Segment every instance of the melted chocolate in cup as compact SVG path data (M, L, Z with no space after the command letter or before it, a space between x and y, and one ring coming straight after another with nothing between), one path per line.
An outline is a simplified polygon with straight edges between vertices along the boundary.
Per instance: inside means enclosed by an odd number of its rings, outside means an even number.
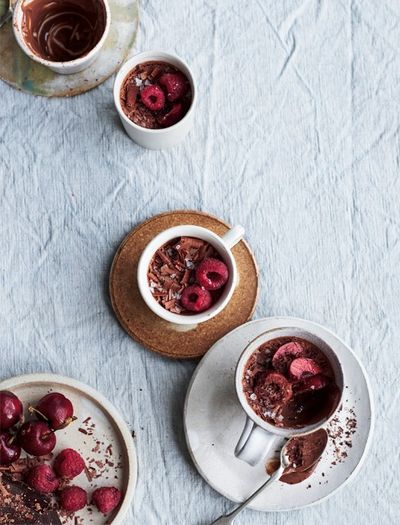
M22 4L23 13L22 28L25 41L34 53L44 59L56 62L67 62L78 59L88 54L100 41L106 27L106 10L102 0L33 0Z

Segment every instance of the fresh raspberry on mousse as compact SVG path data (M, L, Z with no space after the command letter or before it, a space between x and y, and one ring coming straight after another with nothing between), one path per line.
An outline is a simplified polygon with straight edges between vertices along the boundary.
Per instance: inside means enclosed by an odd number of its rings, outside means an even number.
M212 297L209 291L196 284L194 284L186 288L183 292L181 298L182 305L188 310L192 312L199 313L204 311L210 308L212 304Z
M155 85L151 85L144 87L140 94L143 103L149 110L154 111L158 111L164 108L165 104L165 95L163 91L159 86Z
M86 506L88 501L88 497L87 492L83 489L77 486L70 486L63 489L60 494L60 507L64 510L68 512L76 512L82 509Z
M84 471L85 467L85 463L83 459L78 452L72 449L64 449L56 458L54 464L54 469L58 476L62 478L72 480Z
M196 279L199 284L207 290L217 290L221 288L225 285L228 280L229 276L229 272L227 267L225 263L218 259L212 258L206 258L198 265L196 272Z
M107 514L111 512L117 508L121 501L122 497L121 491L114 487L103 487L95 490L92 496L92 502L98 509L102 514Z

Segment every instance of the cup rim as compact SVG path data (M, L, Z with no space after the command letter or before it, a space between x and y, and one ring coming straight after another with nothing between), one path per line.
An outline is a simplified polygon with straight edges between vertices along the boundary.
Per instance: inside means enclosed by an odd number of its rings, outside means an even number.
M171 130L175 129L184 123L191 116L195 109L197 102L197 87L194 75L192 70L184 59L177 55L172 53L155 49L153 50L143 51L134 55L124 62L117 73L114 83L113 92L114 100L114 104L121 118L135 129L149 135L162 135L167 133ZM121 105L120 92L122 84L130 70L142 61L139 59L156 60L158 56L162 56L157 60L163 60L167 62L170 60L178 62L178 64L183 66L187 71L192 90L192 100L189 109L182 119L173 125L165 128L154 129L142 127L130 120L123 110Z
M336 351L326 342L322 336L314 332L301 328L283 324L283 325L263 332L249 342L241 354L237 363L235 373L235 387L237 396L241 406L247 415L256 425L273 434L281 436L297 436L310 433L325 427L334 417L342 402L344 391L344 377L342 365ZM306 338L307 336L319 340L331 350L336 359L340 377L340 394L335 407L328 416L315 423L298 428L288 427L281 428L268 423L255 413L248 403L242 388L242 380L244 367L251 354L264 342L280 336L277 334L285 330L293 331L293 333L302 332L298 337ZM269 334L273 334L273 337L265 338Z
M78 66L89 60L102 48L109 33L111 25L111 12L108 0L95 0L102 2L105 8L106 20L105 27L102 36L97 44L86 54L76 59L69 61L52 61L41 57L37 54L33 52L24 39L21 24L18 20L18 15L23 3L29 0L18 0L14 7L13 18L13 29L16 40L23 52L31 59L47 67L56 67L69 69L75 66Z
M142 298L151 311L163 319L171 323L179 325L195 325L210 320L220 313L227 306L231 299L237 284L237 267L235 259L230 248L225 245L223 239L219 235L208 229L203 227L189 224L184 224L171 227L157 234L144 248L138 262L137 271L137 281L139 290ZM215 248L230 264L232 271L232 275L226 286L230 283L230 287L227 292L223 300L214 304L206 311L198 314L188 315L182 315L169 312L156 302L151 294L147 279L147 270L151 259L157 249L176 237L178 237L183 228L190 228L193 232L192 236L200 238L206 233L211 236L217 245Z

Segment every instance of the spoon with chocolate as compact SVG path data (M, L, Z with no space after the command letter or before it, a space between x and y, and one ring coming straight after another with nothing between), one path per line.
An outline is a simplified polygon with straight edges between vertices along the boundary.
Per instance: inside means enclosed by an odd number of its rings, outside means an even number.
M326 447L328 440L328 434L323 428L311 434L300 436L294 436L286 441L280 452L280 456L269 463L268 470L271 474L267 481L258 489L243 503L239 507L229 514L222 516L210 525L232 525L236 517L261 493L270 485L277 480L292 484L300 482L307 478L320 459Z

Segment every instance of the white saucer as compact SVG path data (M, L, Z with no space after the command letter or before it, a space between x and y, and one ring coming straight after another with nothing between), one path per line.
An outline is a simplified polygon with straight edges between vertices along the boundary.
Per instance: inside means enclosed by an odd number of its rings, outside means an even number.
M339 428L348 429L347 420L357 419L357 426L349 440L344 436L335 440L340 450L339 456L332 438L314 473L306 480L296 485L277 482L255 500L251 508L261 511L287 511L310 506L327 498L353 478L360 468L368 450L373 427L373 406L369 382L364 368L350 348L334 334L320 325L300 319L285 317L273 317L250 322L234 330L215 343L200 363L194 374L187 393L184 416L186 438L192 458L199 472L211 487L230 500L237 502L243 501L267 479L263 462L253 468L234 456L234 450L243 429L246 417L236 397L234 377L236 364L243 350L250 341L265 331L285 325L304 329L322 338L336 350L344 369L345 389L343 399L343 407L338 416L339 421L331 424L331 431L336 435ZM351 442L351 446L346 445L344 441Z
M101 477L95 478L90 483L85 473L74 479L75 484L85 489L90 496L94 489L101 486L115 486L124 492L124 498L118 510L111 515L105 516L95 510L91 513L87 508L75 514L77 521L94 525L121 524L131 504L137 480L137 461L135 448L131 434L126 424L111 403L97 391L84 384L73 379L51 374L31 374L8 379L0 383L0 390L9 390L19 397L24 406L25 412L29 404L36 404L41 397L52 391L62 393L71 400L77 420L66 428L56 432L57 442L54 455L66 448L77 449L86 460L86 466L94 468ZM88 463L87 458L99 461L98 465L93 462ZM74 518L70 518L67 523L75 523Z

